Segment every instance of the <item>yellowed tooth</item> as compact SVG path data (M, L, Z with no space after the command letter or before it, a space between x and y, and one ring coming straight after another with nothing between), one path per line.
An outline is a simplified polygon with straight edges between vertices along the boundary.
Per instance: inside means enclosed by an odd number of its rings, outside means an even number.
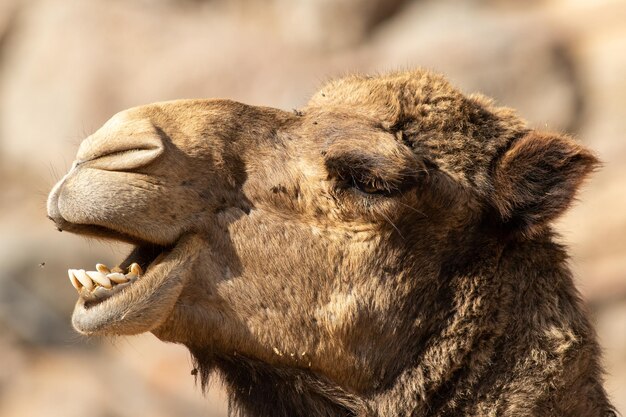
M111 295L112 293L111 291L103 287L99 286L94 289L94 291L90 293L90 296L94 299L104 298Z
M129 281L129 279L123 274L119 272L112 272L106 276L109 280L117 284L125 283Z
M78 280L87 290L91 291L95 287L93 282L90 277L86 274L85 270L81 269L79 270L74 270L74 275Z
M116 266L111 269L112 274L113 273L122 273L123 275L123 270L118 266Z
M107 266L103 264L99 263L97 264L96 265L96 270L101 273L106 275L107 274L111 273L111 272Z
M137 276L139 276L143 274L143 271L141 267L138 263L132 263L129 267L129 272L136 275Z
M130 281L131 281L137 278L137 275L131 272L130 272L125 275L125 277Z
M112 284L110 279L108 278L102 273L98 271L86 271L86 274L95 282L99 284L103 287L108 289L112 289Z
M72 269L68 269L68 276L73 287L78 291L80 291L82 284L78 281L74 275L74 270Z

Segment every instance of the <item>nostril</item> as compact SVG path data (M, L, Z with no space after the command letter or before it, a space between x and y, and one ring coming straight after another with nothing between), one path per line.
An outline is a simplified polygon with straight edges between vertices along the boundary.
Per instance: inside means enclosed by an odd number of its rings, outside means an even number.
M80 161L76 163L76 167L84 163L89 162L91 167L104 170L117 171L128 171L139 168L152 162L163 153L163 146L156 146L158 147L131 148L118 150L96 156L90 160Z
M163 138L159 129L155 127L149 119L127 120L123 117L114 117L101 129L82 142L76 156L75 167L82 165L95 169L114 171L129 171L140 168L156 160L164 152L164 145Z

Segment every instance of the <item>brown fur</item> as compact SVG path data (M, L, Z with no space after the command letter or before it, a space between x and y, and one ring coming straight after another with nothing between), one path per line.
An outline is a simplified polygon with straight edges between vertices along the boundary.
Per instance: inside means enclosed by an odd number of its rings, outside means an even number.
M569 272L565 249L556 243L549 223L570 206L577 188L597 163L592 154L565 136L531 131L511 110L500 108L481 96L464 96L436 74L418 71L374 77L354 76L330 82L319 91L302 111L293 113L221 100L191 100L152 104L120 113L81 145L75 166L49 195L48 213L60 229L135 242L137 249L124 263L163 251L140 280L112 298L91 306L79 300L73 318L75 328L86 334L132 334L149 330L163 340L186 344L195 358L203 385L213 373L221 374L229 389L233 415L252 416L606 416L613 412L601 384L598 344Z

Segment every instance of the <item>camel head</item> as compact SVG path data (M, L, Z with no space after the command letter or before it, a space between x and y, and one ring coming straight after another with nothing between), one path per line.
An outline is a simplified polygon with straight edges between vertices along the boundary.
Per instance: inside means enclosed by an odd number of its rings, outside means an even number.
M263 376L290 381L316 393L316 407L336 407L356 413L372 407L366 400L393 386L432 344L472 291L486 292L475 314L492 307L488 294L501 288L489 280L477 288L453 284L453 277L494 276L507 242L538 241L549 234L549 224L569 206L579 185L597 163L591 153L564 136L531 130L510 110L497 107L481 96L464 96L436 74L419 71L375 77L354 76L328 83L299 111L290 112L221 100L183 100L140 106L119 113L81 143L74 164L48 196L48 215L60 230L132 243L134 250L116 267L70 269L70 280L80 294L71 321L80 333L113 335L152 332L161 339L185 344L195 356L205 377L215 368L226 372L244 362L240 369L265 369L255 373L232 372L227 378L233 386L251 384L247 395L275 395L262 390ZM505 325L493 315L493 327Z

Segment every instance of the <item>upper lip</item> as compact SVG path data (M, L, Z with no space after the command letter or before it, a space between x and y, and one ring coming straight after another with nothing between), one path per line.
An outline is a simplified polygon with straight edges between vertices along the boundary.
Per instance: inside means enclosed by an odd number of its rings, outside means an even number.
M104 238L129 243L134 245L138 245L152 244L152 242L148 242L138 237L103 226L88 224L77 224L69 222L59 216L55 218L48 216L55 224L59 231L66 231L80 235L87 236L91 236L99 238Z
M138 246L144 244L152 244L144 239L106 226L91 224L82 224L69 222L62 216L59 207L59 197L65 181L76 169L80 162L75 161L70 170L53 188L48 198L47 205L47 217L54 222L59 231L66 231L85 236L90 236L98 238L104 238L133 244Z

